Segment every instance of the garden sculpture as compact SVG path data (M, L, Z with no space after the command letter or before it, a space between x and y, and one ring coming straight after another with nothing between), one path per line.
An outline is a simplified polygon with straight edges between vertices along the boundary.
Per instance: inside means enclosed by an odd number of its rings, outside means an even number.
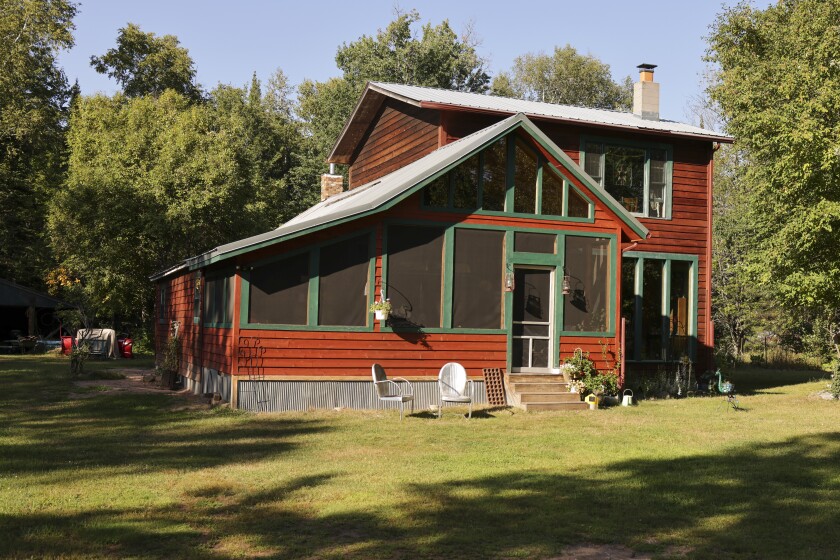
M720 369L717 369L716 374L718 381L718 391L725 396L727 404L732 406L733 410L739 410L740 408L735 392L734 385L728 381L723 381L723 377Z

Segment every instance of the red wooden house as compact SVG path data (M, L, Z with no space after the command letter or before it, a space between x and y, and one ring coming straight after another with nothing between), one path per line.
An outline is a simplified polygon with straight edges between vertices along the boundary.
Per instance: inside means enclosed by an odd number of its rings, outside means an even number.
M182 344L181 374L197 392L218 392L237 407L259 410L378 406L370 381L371 363L381 363L391 375L413 379L419 404L436 401L435 377L444 362L459 361L476 381L483 400L482 369L504 368L509 398L535 408L516 386L524 375L549 375L579 347L606 370L624 361L622 373L661 368L687 355L700 372L712 367L713 332L710 312L711 205L713 156L716 144L732 139L701 128L658 118L658 84L652 81L653 67L643 65L632 114L401 85L369 83L328 160L349 166L347 189L338 175L322 176L322 202L275 230L216 248L156 275L159 352L177 324ZM368 307L384 297L390 300L393 312L387 322L376 321Z

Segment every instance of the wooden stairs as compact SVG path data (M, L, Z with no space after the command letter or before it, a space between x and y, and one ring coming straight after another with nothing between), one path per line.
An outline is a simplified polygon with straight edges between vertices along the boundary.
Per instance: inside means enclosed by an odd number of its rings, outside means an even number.
M508 377L509 388L514 402L527 411L551 411L588 409L588 405L582 402L578 393L571 393L562 375L544 374L525 374L511 373Z

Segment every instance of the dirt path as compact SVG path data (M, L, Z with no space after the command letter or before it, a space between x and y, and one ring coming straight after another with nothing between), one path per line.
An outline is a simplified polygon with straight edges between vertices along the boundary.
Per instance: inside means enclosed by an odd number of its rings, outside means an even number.
M116 369L111 371L125 376L119 379L103 379L81 380L75 381L74 384L79 390L70 394L71 398L87 398L102 394L124 393L133 394L165 394L175 397L179 397L194 405L209 405L209 400L201 395L195 395L192 391L185 389L174 391L160 386L159 380L154 377L154 369Z

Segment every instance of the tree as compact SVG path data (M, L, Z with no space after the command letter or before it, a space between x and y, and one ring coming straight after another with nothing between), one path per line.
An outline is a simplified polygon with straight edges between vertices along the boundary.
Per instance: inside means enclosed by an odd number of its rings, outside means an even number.
M491 89L491 94L544 102L592 107L598 108L630 110L632 102L632 80L628 75L621 84L613 81L609 66L591 55L581 55L571 46L567 44L564 48L555 47L553 55L528 53L515 59L511 72L503 72L494 78Z
M0 277L7 278L35 287L41 286L44 274L50 263L44 235L45 204L62 180L63 172L64 126L69 103L73 92L56 60L58 51L73 46L72 21L77 9L73 3L65 0L0 0L0 122L0 255Z
M202 96L200 88L195 82L196 69L187 49L180 46L177 36L169 35L158 37L153 33L143 32L136 24L130 23L124 28L119 29L116 48L109 49L103 56L91 56L91 66L98 72L113 78L122 86L124 94L128 97L136 97L144 95L159 95L167 89L171 89L191 99L198 99Z
M67 186L52 202L49 223L52 244L65 276L78 279L87 301L95 304L88 312L106 321L114 316L137 318L152 307L153 287L147 277L181 260L227 242L273 228L312 203L288 177L290 169L298 165L296 147L299 132L289 116L284 77L278 73L265 96L256 78L248 89L220 86L208 94L207 102L198 104L171 89L158 95L129 98L124 95L81 97L73 108L68 139L70 154Z
M306 129L314 144L314 156L319 162L319 167L323 168L323 162L337 138L363 89L368 81L381 81L475 92L486 92L490 79L485 68L485 62L476 51L477 43L470 28L460 37L453 31L446 20L435 26L429 23L423 25L417 34L415 25L420 19L419 12L400 13L384 30L379 30L375 37L364 35L356 41L341 46L337 51L336 62L343 75L323 82L304 81L299 88L300 116L306 123Z
M729 131L735 135L747 161L743 179L750 188L749 210L755 230L756 277L773 290L788 309L810 310L834 325L835 333L840 315L840 200L840 64L837 59L840 45L837 23L840 19L840 0L783 0L760 11L745 3L723 10L712 27L706 59L718 66L717 78L708 90L713 100L720 104Z

